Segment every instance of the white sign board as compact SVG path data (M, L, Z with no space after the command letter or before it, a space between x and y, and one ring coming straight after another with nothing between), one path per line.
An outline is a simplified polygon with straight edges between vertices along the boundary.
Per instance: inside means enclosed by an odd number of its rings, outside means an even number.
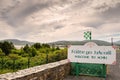
M89 42L87 43L83 46L77 45L72 45L68 47L68 58L70 61L71 62L87 63L91 63L106 64L115 64L116 62L116 50L111 46L99 46L95 43L91 42Z

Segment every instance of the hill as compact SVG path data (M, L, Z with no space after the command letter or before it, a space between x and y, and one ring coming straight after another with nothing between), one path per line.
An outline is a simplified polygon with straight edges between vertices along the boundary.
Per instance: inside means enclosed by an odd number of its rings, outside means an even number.
M114 44L120 46L120 41L116 41L115 43L114 41Z
M59 41L48 43L50 45L83 45L88 42L89 42L89 40L86 40L82 41ZM14 45L26 45L26 44L30 45L34 44L34 42L24 41L16 39L4 39L6 40L1 40L1 42L6 41L12 42ZM109 46L112 44L106 41L98 40L91 40L91 42L94 42L98 45L102 46L103 45ZM116 41L118 42L114 42L115 45L120 45L120 41Z
M19 40L17 39L4 39L6 40L1 40L1 42L6 41L11 42L15 45L27 45L25 44L31 45L35 43L32 42Z
M48 44L53 45L83 45L88 42L89 42L89 40L85 40L83 41L58 41L50 43ZM91 40L91 42L94 42L98 45L103 46L101 45L109 46L112 44L106 41L96 40Z

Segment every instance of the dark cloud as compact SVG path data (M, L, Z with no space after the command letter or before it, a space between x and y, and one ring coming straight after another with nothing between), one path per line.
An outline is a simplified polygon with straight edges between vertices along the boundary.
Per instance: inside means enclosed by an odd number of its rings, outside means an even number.
M75 2L75 4L67 8L68 10L68 8L72 10L73 12L74 10L72 9L80 9L88 5L89 6L90 4L88 0L78 0L74 1L70 0L58 0L48 1L50 0L45 1L41 1L37 0L31 1L25 0L27 1L22 2L18 0L15 0L14 3L14 5L12 6L8 6L7 8L3 8L2 11L0 10L1 15L2 15L1 17L6 20L6 22L10 25L14 26L18 26L22 24L23 23L25 18L30 15L38 11L41 11L42 14L42 11L41 10L51 7L51 8L55 8L53 6L55 5L60 6L64 6L64 4ZM101 25L104 24L106 19L117 18L114 20L118 21L116 20L120 17L119 13L120 15L120 4L116 4L118 5L115 7L109 7L109 9L103 12L98 14L98 16L102 17L104 19L101 21L92 21L81 23L81 25L92 27L96 27ZM93 8L96 10L100 10L105 8L109 6L108 5L104 3L103 5ZM4 4L6 5L5 2ZM67 10L66 11L67 13Z
M88 0L81 0L79 1L75 4L70 7L70 8L79 9L83 8L84 5L85 7L88 2Z
M100 11L98 10L105 9L106 7L110 7L105 3L104 2L101 6L97 6L93 9Z
M104 19L102 20L113 22L120 22L119 18L120 20L120 3L119 3L114 7L110 7L106 10L103 12L99 14L98 15Z
M71 6L67 8L65 8L62 12L62 13L75 12L77 10L79 10L86 6L88 2L88 0L79 0L75 1L73 0L68 2L70 3L68 4L71 4Z
M31 2L25 3L19 6L17 6L17 5L11 8L9 8L6 10L4 11L6 12L1 12L3 17L9 25L13 26L17 26L24 22L24 19L28 16L37 11L39 11L50 6L49 2L50 4L49 0L48 2L42 3L32 4Z
M59 25L58 25L54 27L55 30L63 28L65 26Z
M100 6L95 6L97 7L93 8L96 12L96 15L95 13L93 17L97 17L101 20L97 20L97 19L93 21L92 20L87 22L87 21L83 23L80 24L84 26L92 27L96 28L101 26L102 25L110 23L120 23L120 3L116 4L116 6L115 7L111 7L105 3L104 4ZM109 9L104 9L107 8Z
M30 15L38 11L41 11L42 14L42 11L41 10L49 8L49 7L54 8L53 6L57 5L58 6L64 6L65 3L66 5L66 3L71 1L67 0L54 0L52 1L48 0L46 1L42 0L44 1L37 0L31 1L27 0L22 2L20 1L13 1L12 6L6 5L7 2L6 0L6 3L3 4L5 5L8 7L4 9L4 7L1 12L0 10L0 14L1 14L3 19L7 21L6 22L10 25L14 27L15 25L15 27L21 25L24 21L25 18Z
M92 27L97 28L102 25L105 24L105 21L91 21L93 22L89 22L81 23L81 25L88 27Z

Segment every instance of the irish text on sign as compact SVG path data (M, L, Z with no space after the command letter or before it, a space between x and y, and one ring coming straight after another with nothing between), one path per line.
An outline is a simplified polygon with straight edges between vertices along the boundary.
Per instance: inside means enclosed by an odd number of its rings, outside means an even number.
M92 42L88 42L90 43L86 43L84 46L74 45L69 46L68 51L68 58L70 61L71 62L87 63L91 63L106 64L115 64L116 60L116 50L111 46L99 46Z

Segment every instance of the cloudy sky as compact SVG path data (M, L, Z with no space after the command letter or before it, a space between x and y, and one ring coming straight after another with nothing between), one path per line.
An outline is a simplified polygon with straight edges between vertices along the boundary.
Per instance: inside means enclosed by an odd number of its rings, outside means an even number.
M93 31L92 32L92 38L95 39L111 41L110 40L112 36L115 40L120 39L120 0L0 0L0 40L5 39L17 39L30 41L35 42L49 42L63 40L84 40L83 36L83 32L89 30Z

